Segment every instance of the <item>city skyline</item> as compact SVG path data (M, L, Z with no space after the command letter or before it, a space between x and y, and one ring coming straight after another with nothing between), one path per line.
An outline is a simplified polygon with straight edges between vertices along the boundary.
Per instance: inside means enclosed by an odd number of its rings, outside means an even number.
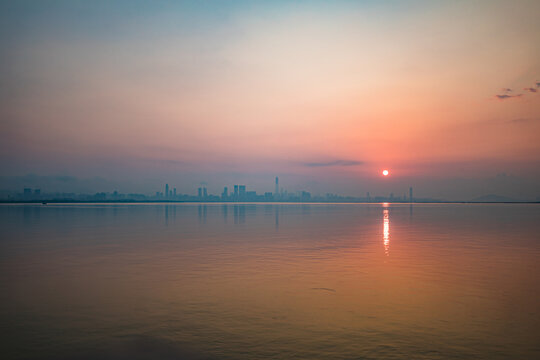
M305 203L338 203L342 202L359 203L419 203L456 202L454 200L416 196L411 185L402 195L393 191L387 194L374 194L367 190L363 196L348 196L335 193L313 194L309 191L303 190L289 191L284 187L279 187L279 177L275 176L275 190L258 193L244 184L233 184L229 193L229 186L224 186L221 194L209 192L205 182L200 183L194 194L177 192L177 188L167 183L163 185L164 191L156 191L152 194L130 193L126 194L115 190L111 192L84 193L66 192L42 192L40 188L33 188L25 187L22 192L14 191L0 191L0 201L31 202L60 202L64 201L71 202L97 202L101 201L114 202L146 202L150 201L165 202L241 202L259 202L263 203L280 202ZM540 202L540 197L534 200L527 200L511 198L495 194L485 194L472 199L462 200L458 202ZM384 170L384 176L388 176L388 171Z
M158 190L162 187L170 184L147 185L145 189L130 189L129 184L110 182L103 178L83 179L67 176L48 177L33 175L29 175L21 177L13 177L11 181L6 181L6 177L0 177L0 201L12 199L24 200L24 189L39 190L43 194L81 194L85 200L95 195L101 197L105 194L119 193L125 195L132 194L134 199L152 199L167 198L163 195L168 191L172 194L197 198L199 190L205 191L210 195L222 198L224 193L223 184L211 183L201 181L194 183L187 187L181 187L171 182L169 189ZM383 201L389 201L393 196L397 199L407 199L412 198L410 192L413 187L420 190L414 194L420 199L426 199L430 201L502 201L535 202L539 201L540 196L514 196L506 194L501 190L509 183L514 182L514 188L519 189L519 181L502 172L485 184L489 186L481 186L473 190L470 194L466 194L456 197L435 196L416 184L404 185L401 181L393 182L389 179L385 179L383 188L375 186L371 188L358 185L354 192L340 192L326 186L321 190L317 188L317 181L310 182L304 187L288 183L286 190L289 194L298 194L305 191L319 198L325 199L328 193L342 198L367 199L366 193L379 198ZM261 195L268 193L276 194L276 186L281 189L276 181L279 177L275 177L273 183L266 181L262 186L251 183L249 179L239 182L249 187L249 191L254 191ZM234 181L224 186L231 195L234 191ZM392 174L384 177L391 178ZM162 194L156 197L156 193ZM116 197L110 197L110 201Z

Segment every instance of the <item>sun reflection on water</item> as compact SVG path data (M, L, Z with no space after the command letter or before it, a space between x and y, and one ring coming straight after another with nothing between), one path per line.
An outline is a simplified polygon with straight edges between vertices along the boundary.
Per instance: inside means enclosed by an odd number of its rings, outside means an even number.
M388 209L384 209L383 212L383 241L385 253L386 256L390 255L389 254L389 213Z

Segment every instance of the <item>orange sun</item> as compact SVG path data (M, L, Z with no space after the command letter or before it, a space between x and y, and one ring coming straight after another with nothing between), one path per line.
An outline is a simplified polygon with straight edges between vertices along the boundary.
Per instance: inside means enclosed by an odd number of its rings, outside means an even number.
M389 171L385 169L385 170L382 171L383 176L388 176L389 175Z

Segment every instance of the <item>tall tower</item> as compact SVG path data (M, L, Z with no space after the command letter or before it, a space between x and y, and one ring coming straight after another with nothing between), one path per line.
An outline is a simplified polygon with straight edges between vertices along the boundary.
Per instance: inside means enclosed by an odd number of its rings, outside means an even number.
M276 175L275 182L275 196L278 196L279 194L279 180L277 176Z
M413 202L413 189L411 186L409 189L409 198L410 202Z
M165 197L168 198L169 196L169 186L167 183L165 186Z

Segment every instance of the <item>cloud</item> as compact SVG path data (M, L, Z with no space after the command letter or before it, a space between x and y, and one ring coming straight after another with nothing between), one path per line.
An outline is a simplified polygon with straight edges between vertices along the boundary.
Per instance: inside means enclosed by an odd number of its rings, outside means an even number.
M522 94L513 95L501 94L500 95L496 95L494 96L500 100L505 100L513 98L518 98L522 96Z
M540 89L540 81L537 81L536 83L536 87L539 87Z
M540 121L540 118L515 118L517 119L513 119L506 121L507 123L518 124L532 123L535 122Z
M512 92L512 89L510 88L503 88L500 90L506 93L511 92Z
M363 164L364 163L360 161L350 160L333 160L335 161L321 162L315 162L305 163L304 165L308 167L320 167L339 166L355 166Z
M510 123L516 124L521 123L526 123L531 121L531 119L525 118L518 118L514 119L508 120L505 122Z
M523 88L523 90L533 93L536 93L537 91L537 89L532 87L528 87L530 88Z

